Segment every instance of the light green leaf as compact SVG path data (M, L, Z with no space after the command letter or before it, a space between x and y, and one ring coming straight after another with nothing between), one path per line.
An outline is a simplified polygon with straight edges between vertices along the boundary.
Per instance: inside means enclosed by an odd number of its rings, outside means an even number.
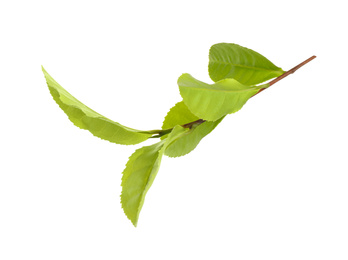
M182 125L198 120L199 118L190 112L190 111L184 103L183 101L176 103L176 105L170 109L165 118L162 127L162 129L166 129L171 128L177 125Z
M210 85L200 81L188 74L184 74L179 77L178 82L180 93L186 106L187 106L192 113L198 117L208 121L215 121L228 114L236 112L246 103L248 99L257 93L260 89L268 87L269 84L258 86L246 86L233 79L225 79Z
M189 153L193 150L194 150L201 140L213 130L214 130L217 125L222 121L223 117L215 121L206 121L202 123L197 126L193 126L193 128L175 141L170 144L165 151L165 155L169 156L170 157L177 157L185 155Z
M70 94L62 87L48 74L44 68L42 68L45 77L51 94L53 98L62 110L67 114L70 121L74 123L74 125L82 129L85 129L89 131L94 135L100 138L114 143L127 145L140 143L140 142L144 141L154 134L149 131L141 131L126 127L120 124L102 116L79 101Z
M127 217L130 219L134 226L136 226L138 221L139 215L143 205L145 197L155 178L159 169L161 160L165 150L169 145L183 134L189 130L177 125L168 136L167 138L153 145L143 147L135 151L130 157L123 172L122 181L122 186L121 203Z
M143 204L146 193L146 187L151 186L150 175L154 176L151 178L152 182L159 169L160 164L162 155L161 150L165 141L165 140L150 146L145 146L135 151L130 157L123 172L122 181L122 186L121 203L124 211L126 215L132 222L135 227L138 221L139 214Z
M165 155L172 157L177 157L185 155L194 150L201 140L203 138L207 135L221 122L222 118L214 122L204 122L198 125L193 125L190 130L175 141L170 144L165 151ZM183 101L181 101L171 108L164 120L163 124L162 129L166 129L174 127L176 125L183 125L192 122L197 121L199 118L191 113ZM164 139L166 136L161 137Z
M260 54L254 51L236 44L226 43L220 43L212 46L209 52L209 74L211 79L216 82L226 78L233 78L243 84L248 85L253 85L258 84L275 77L282 75L285 72L280 68L276 66L266 58Z

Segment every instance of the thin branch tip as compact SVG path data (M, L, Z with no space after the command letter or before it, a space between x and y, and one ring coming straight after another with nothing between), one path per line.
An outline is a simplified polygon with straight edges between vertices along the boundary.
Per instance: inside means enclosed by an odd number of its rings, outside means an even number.
M316 56L314 55L312 56L296 66L286 72L280 76L269 82L269 84L270 86L274 84L284 78L291 74L292 74L300 68L309 62L316 58Z

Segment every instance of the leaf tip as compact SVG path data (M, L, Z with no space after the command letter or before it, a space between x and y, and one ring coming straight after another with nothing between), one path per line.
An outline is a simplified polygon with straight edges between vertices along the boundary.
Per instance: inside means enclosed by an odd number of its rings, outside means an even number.
M43 66L42 64L41 66L42 72L45 74L47 74L47 72Z
M179 85L182 80L183 79L189 77L193 77L188 73L182 73L178 79L177 82Z
M126 209L125 202L126 204L125 200L126 200L123 195L124 195L122 191L120 197L121 206L122 208L124 213L129 220L130 220L134 227L137 227L138 220L138 216L134 217L135 216L131 216L130 212Z

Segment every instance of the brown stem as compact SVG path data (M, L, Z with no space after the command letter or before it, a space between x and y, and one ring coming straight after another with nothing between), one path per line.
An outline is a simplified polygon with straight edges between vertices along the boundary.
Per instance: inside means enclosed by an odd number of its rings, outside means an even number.
M182 125L180 125L184 128L191 128L193 125L198 124L198 125L206 121L207 120L199 119L198 120Z
M291 69L280 76L269 82L269 86L271 86L279 81L284 78L291 74L292 74L297 70L312 60L316 58L316 57L314 54L313 56L304 61ZM267 88L262 88L264 89L260 89L259 92L254 95L254 96L258 94Z
M284 78L293 73L300 68L311 61L312 60L316 58L316 57L314 54L313 56L304 61L298 65L294 67L280 76L269 82L269 84L270 86L274 84L280 80Z
M297 70L312 60L316 58L316 57L314 54L313 56L304 61L286 72L285 73L269 82L269 86L271 86L279 81L284 78L291 74L292 74ZM206 121L207 120L199 119L198 120L182 125L181 126L185 128L190 128L194 125L198 124L198 125ZM161 134L161 133L158 135L152 137L159 137L170 132L173 129L167 129L165 130L161 130L165 133ZM254 96L255 96L267 88L262 88L264 89L260 89Z

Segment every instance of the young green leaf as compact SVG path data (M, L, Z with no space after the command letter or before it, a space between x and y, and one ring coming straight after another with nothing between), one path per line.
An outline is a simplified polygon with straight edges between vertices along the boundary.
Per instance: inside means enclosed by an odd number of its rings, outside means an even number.
M211 79L216 82L226 78L233 78L243 84L248 85L253 85L258 84L275 77L282 75L285 72L280 68L276 66L266 58L260 54L254 51L236 44L226 43L220 43L212 46L209 52L209 74Z
M149 131L141 131L126 127L120 124L102 116L79 101L70 94L62 87L48 74L44 68L42 68L45 77L51 94L53 98L59 106L67 115L71 122L73 122L75 126L89 131L94 135L100 138L114 143L127 145L140 143L146 140L154 134Z
M163 122L162 129L165 129L172 128L177 125L182 125L198 120L199 118L190 112L190 111L184 103L185 102L181 101L177 103L169 110Z
M172 157L177 157L185 155L194 150L201 140L203 138L207 135L221 122L222 118L214 122L204 122L198 125L193 124L191 129L187 133L183 135L175 141L170 144L165 151L165 155ZM174 127L176 125L183 125L188 123L193 122L199 119L198 117L192 114L183 101L177 103L174 107L172 107L166 116L163 123L162 129L166 129ZM164 139L167 136L163 136Z
M257 93L260 89L268 87L269 84L258 86L246 86L233 79L224 79L211 85L200 81L188 74L184 74L179 77L178 82L180 93L186 105L192 113L198 117L208 121L215 121L228 114L236 112L246 103L248 99Z
M224 117L212 122L210 121L206 121L196 126L193 126L187 133L183 135L175 141L170 144L165 151L165 155L169 156L170 157L177 157L185 155L189 153L196 148L196 147L204 137L214 130L217 125L221 122Z
M130 157L123 172L122 181L122 186L121 203L127 217L130 219L134 226L136 226L138 221L139 215L145 199L146 194L151 186L156 176L160 166L161 159L167 146L169 145L183 134L189 130L177 125L168 136L167 138L153 145L143 147L135 151Z
M150 180L150 175L155 176L158 172L162 155L161 150L165 141L164 139L158 143L154 144L150 146L145 146L135 151L130 157L123 172L122 182L122 186L121 203L126 216L130 219L134 226L136 226L138 220L139 214L143 204L146 193L146 187L151 186L152 182L148 181L154 179L153 176Z

